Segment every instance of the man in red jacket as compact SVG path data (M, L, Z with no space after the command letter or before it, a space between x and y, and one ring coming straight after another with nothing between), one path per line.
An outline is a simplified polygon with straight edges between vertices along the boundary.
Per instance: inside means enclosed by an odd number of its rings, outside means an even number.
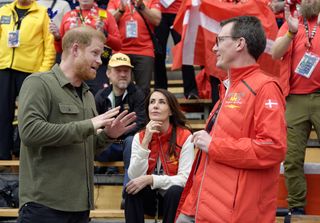
M194 133L192 141L199 150L181 200L177 216L177 223L197 222L234 223L270 223L275 221L276 206L280 163L284 159L286 150L286 127L284 113L284 98L277 82L272 77L265 75L256 62L265 49L266 43L266 37L260 22L256 17L248 16L240 16L221 22L222 29L217 37L216 44L213 49L217 56L216 66L227 71L229 80L224 98L216 104L208 120L206 129Z

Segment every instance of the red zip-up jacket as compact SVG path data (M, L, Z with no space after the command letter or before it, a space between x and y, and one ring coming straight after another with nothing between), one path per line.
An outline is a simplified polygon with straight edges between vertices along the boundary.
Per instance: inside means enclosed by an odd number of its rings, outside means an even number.
M196 158L186 186L181 199L178 211L190 216L194 216L197 223L208 222L213 223L273 223L275 219L279 171L281 161L285 159L286 145L286 132L284 98L278 85L273 78L264 74L260 69L259 65L254 65L230 70L229 76L231 83L222 101L222 105L210 134L212 139L207 152L199 152ZM208 120L210 120L218 106L218 102Z

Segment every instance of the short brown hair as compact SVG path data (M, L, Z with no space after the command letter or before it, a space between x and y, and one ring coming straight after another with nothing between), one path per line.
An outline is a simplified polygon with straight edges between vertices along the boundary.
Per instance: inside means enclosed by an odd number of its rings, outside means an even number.
M246 41L249 54L256 60L257 60L264 51L266 46L266 37L263 26L258 18L253 16L237 16L239 17L234 17L223 21L220 23L221 27L222 27L229 23L233 23L233 27L231 33L232 36L237 37L243 37Z
M75 28L68 31L66 33L62 39L62 49L65 55L66 54L67 54L68 49L70 49L74 43L77 43L82 46L85 47L89 46L91 43L93 38L96 38L100 40L104 43L106 42L106 39L103 33L89 26L81 26L76 28Z

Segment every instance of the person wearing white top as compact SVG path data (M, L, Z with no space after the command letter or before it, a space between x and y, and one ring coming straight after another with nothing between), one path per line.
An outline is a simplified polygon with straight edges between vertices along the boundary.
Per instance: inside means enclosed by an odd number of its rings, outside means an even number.
M54 22L57 27L60 27L61 22L64 15L65 14L69 11L71 10L70 6L68 2L64 0L38 0L37 2L41 5L49 9L50 8L52 13L50 17L50 13L49 12L49 16L52 22Z
M173 94L163 89L157 89L146 99L147 105L146 111L148 115L149 121L145 129L135 135L133 140L130 163L128 171L128 175L131 180L126 186L125 199L125 217L127 223L140 223L144 222L144 214L153 215L159 214L163 216L163 223L169 223L174 222L175 214L177 209L181 194L188 178L194 158L194 146L191 141L192 135L191 131L186 126L186 120L184 115L181 111L177 100Z

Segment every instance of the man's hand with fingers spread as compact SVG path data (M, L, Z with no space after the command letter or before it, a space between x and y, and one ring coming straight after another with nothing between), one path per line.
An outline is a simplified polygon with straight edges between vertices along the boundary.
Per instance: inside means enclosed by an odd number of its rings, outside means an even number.
M126 132L129 131L136 126L136 123L134 121L136 120L136 116L135 112L128 113L128 111L126 110L122 112L117 116L117 117L113 119L111 123L107 123L104 127L104 130L107 136L108 136L111 138L117 138Z
M106 112L91 119L92 122L95 130L97 130L104 127L112 124L112 122L115 118L115 116L119 113L120 109L119 105L118 107L111 109Z

